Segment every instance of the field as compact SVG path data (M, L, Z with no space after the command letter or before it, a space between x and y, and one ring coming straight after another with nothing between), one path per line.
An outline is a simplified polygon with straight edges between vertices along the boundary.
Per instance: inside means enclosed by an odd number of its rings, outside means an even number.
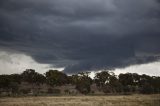
M160 95L128 95L126 96L65 96L47 97L28 97L10 98L6 97L4 98L0 98L0 106L160 106Z

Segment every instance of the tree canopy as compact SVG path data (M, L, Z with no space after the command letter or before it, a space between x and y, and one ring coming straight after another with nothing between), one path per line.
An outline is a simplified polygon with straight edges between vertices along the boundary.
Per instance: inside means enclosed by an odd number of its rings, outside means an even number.
M90 78L89 74L91 73L89 72L82 72L77 74L69 75L68 75L61 71L55 70L50 70L43 74L41 74L37 72L33 69L27 69L20 74L2 75L0 75L0 92L5 91L9 92L16 93L20 92L19 87L21 86L22 82L26 82L29 84L39 86L44 84L48 85L52 87L60 86L70 84L75 86L75 90L76 88L80 93L85 94L91 93L91 84L95 84L99 90L105 93L143 93L147 94L152 93L160 93L160 77L156 76L152 76L146 75L144 74L140 75L136 73L122 73L118 75L118 76L114 74L114 72L105 71L97 72L95 75L94 79ZM24 88L24 92L28 92L28 90Z

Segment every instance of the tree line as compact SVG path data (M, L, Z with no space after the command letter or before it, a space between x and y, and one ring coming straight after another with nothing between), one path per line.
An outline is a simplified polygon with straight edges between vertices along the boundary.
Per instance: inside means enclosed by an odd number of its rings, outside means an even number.
M82 94L90 94L95 92L96 91L92 90L92 85L95 84L99 91L103 92L105 94L119 94L138 93L149 94L156 93L160 93L160 77L156 76L151 76L143 74L144 75L140 75L136 73L128 73L116 75L115 74L114 72L106 71L97 72L94 78L93 79L89 76L91 72L83 72L76 74L72 75L68 75L63 72L56 70L50 70L43 74L41 74L37 72L33 69L28 69L26 70L20 74L2 75L0 75L0 93L4 92L9 92L12 94L18 94L21 92L19 87L23 82L27 82L28 84L33 85L39 86L45 84L52 87L67 85L67 84L74 85L76 90L80 92Z

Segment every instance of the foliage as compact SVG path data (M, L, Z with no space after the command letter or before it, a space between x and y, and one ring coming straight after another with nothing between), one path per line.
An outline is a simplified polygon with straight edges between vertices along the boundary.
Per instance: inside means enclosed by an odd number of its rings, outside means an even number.
M45 83L46 78L41 74L40 74L36 72L34 72L36 71L32 69L28 69L21 74L22 78L22 80L32 84L34 83L35 84L41 84Z
M50 88L46 88L49 90L45 93L57 94L61 94L60 89L56 89L53 87L58 86L60 86L68 84L70 84L74 85L77 90L82 94L86 94L94 92L96 95L96 91L92 90L91 92L91 86L92 84L96 84L99 89L98 90L102 91L105 93L120 93L124 94L133 93L140 93L147 94L156 93L160 93L160 77L153 76L149 76L144 74L140 75L136 73L128 73L122 74L122 73L117 76L112 72L104 71L99 72L95 75L94 79L91 79L89 75L91 73L87 72L84 72L68 76L64 73L57 70L50 70L45 73L45 75L39 73L32 69L27 69L21 74L1 75L0 76L0 92L6 92L11 93L16 95L21 93L24 94L28 94L31 90L33 91L36 89L41 90L39 89L43 89L40 85L44 84L48 84ZM24 88L21 86L27 81L30 87ZM70 90L68 87L66 91L64 92L69 94ZM34 86L38 86L38 88L34 88Z
M66 74L57 70L50 70L45 73L46 79L48 84L52 86L58 86L63 85L68 83L68 78Z
M62 92L58 89L55 89L49 88L48 91L49 94L60 94Z
M96 83L98 87L103 87L107 82L108 84L110 75L108 71L103 71L99 73L96 73L95 79L95 83Z
M77 79L76 86L77 90L81 93L84 94L88 94L90 92L91 88L90 87L92 83L92 79L87 75L90 73L87 72L85 73L79 73L76 79Z
M21 88L20 93L25 94L29 94L31 91L31 89L22 89Z

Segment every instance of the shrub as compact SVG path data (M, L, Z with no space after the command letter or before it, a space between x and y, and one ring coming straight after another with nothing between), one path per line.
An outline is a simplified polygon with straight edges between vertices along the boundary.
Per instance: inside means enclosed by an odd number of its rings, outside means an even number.
M48 93L53 94L60 94L61 93L60 89L55 89L49 88L48 91Z
M148 84L144 84L141 88L140 92L144 94L149 94L153 93L154 90L152 86Z
M29 94L31 91L31 89L21 89L20 92L24 94Z
M67 89L66 89L63 91L67 94L70 94L70 91Z
M104 93L111 93L112 92L112 88L108 85L106 85L102 88Z

